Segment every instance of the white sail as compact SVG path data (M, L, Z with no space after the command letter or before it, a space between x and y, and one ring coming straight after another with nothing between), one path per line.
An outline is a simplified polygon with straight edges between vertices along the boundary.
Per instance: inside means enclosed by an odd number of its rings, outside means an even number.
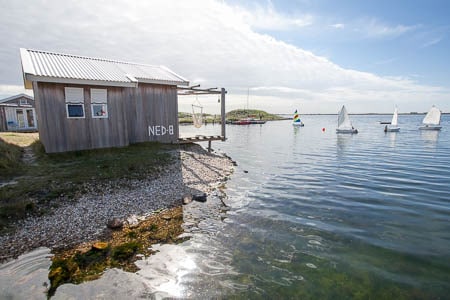
M346 109L344 105L339 112L338 121L338 129L352 129L352 125L350 120Z
M440 123L441 113L439 109L438 109L434 106L432 106L423 120L423 124L428 125L439 125Z
M392 116L391 126L397 126L398 124L398 111L397 106L394 111L393 118Z

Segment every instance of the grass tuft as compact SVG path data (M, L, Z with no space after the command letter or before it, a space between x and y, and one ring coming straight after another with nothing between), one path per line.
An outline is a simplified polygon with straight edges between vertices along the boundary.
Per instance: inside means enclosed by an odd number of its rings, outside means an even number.
M23 164L21 160L22 148L16 145L9 143L5 142L1 137L0 139L0 179L7 180L13 176L20 174Z

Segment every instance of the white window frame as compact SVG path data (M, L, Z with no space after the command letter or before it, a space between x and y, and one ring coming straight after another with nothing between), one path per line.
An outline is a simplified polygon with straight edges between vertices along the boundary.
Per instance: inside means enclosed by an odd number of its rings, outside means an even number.
M22 97L19 101L19 105L28 105L29 104L27 99L23 98Z
M66 103L66 114L68 119L84 119L85 117L85 113L84 104L82 103ZM69 113L69 105L74 106L81 106L83 112L83 116L70 116Z
M91 114L92 118L108 119L108 114L107 93L107 89L96 89L92 88L90 89L91 95ZM104 114L100 115L95 115L94 110L94 106L102 106L102 110L104 110Z
M66 115L68 119L84 119L86 115L85 113L84 100L84 89L82 88L69 87L65 87L65 97L66 111ZM69 105L80 105L82 109L83 115L84 116L70 116L69 113Z

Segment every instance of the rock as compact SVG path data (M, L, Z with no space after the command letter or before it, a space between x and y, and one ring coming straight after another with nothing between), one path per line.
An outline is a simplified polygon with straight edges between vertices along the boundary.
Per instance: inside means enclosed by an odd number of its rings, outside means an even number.
M131 215L131 216L127 218L127 223L129 224L130 228L133 228L138 226L139 222L138 217L135 215Z
M92 247L93 249L98 250L103 250L105 249L110 245L106 242L97 242L92 245Z
M107 227L111 229L121 229L123 226L123 221L121 219L117 218L113 218L107 222Z
M245 173L248 173L248 171L246 170L242 171Z
M193 200L200 202L206 202L207 200L207 195L208 194L204 193L200 195L193 195Z
M189 194L187 194L183 196L182 199L182 204L185 205L191 202L192 202L193 198L193 196Z
M172 219L172 218L173 217L168 214L163 214L165 215L161 215L161 218L164 220L168 221Z

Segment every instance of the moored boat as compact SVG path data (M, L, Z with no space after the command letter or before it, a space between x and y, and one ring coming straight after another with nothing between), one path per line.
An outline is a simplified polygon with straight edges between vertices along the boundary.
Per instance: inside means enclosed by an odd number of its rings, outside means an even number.
M237 125L242 125L259 124L264 124L267 122L264 120L259 120L252 118L246 118L242 119L234 121L230 121L229 125L230 124Z

